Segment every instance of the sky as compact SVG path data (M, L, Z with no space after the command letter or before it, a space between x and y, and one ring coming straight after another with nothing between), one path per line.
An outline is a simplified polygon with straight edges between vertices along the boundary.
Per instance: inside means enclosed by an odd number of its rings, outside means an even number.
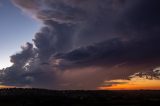
M97 89L108 90L134 90L145 89L160 90L160 41L160 16L159 12L160 8L160 0L0 0L0 23L1 47L2 48L0 68L4 68L0 70L0 88L9 87L13 87L42 88L60 90L93 90Z
M1 41L0 49L1 47L0 54L1 54L0 57L1 61L0 62L0 69L5 68L11 65L10 59L9 57L13 54L19 51L20 50L20 46L25 44L28 41L32 41L32 39L37 30L40 28L40 24L31 18L29 17L25 14L19 9L14 6L11 2L10 0L0 0L0 43Z

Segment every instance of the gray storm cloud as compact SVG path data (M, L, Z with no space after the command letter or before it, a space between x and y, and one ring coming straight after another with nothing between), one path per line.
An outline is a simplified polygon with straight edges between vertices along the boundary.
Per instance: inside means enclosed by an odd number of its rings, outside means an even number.
M156 45L160 45L159 41L160 39L160 23L159 6L160 2L157 0L150 1L150 0L80 0L12 0L14 4L28 14L33 16L45 25L35 34L35 38L33 40L34 44L28 43L23 47L21 52L11 56L12 66L2 70L0 76L0 82L5 85L17 86L21 87L25 86L46 88L59 89L95 89L106 80L121 79L128 79L130 75L138 72L143 73L148 72L144 75L151 75L147 73L157 74L152 70L159 66L160 52L160 48Z

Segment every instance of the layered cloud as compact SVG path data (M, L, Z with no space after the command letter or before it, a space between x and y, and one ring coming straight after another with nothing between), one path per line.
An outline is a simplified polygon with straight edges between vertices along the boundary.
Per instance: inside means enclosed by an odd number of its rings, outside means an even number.
M160 52L159 42L160 38L160 21L159 8L160 1L156 0L105 0L13 0L14 4L28 14L41 21L44 25L39 32L37 32L33 40L34 44L28 43L23 47L21 52L11 56L12 66L5 69L1 70L0 82L5 85L22 87L25 86L58 89L95 89L99 86L106 80L125 79L129 79L132 74L139 73L148 73L156 74L160 71L153 71L153 69L159 66Z

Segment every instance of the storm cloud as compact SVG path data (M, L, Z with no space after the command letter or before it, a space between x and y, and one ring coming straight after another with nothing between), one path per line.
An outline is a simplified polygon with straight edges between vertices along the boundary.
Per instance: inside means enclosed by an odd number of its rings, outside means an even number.
M58 89L95 89L99 86L106 80L125 79L129 79L131 75L135 75L135 73L146 73L147 76L155 74L155 77L159 76L159 70L155 72L154 69L160 66L160 41L160 15L159 13L160 7L159 8L160 1L158 0L90 0L12 0L14 4L24 12L39 20L43 23L43 27L35 35L33 39L34 44L28 43L23 47L21 52L11 56L12 66L5 69L1 70L0 79L1 84L21 87L25 86ZM141 76L140 74L136 74L137 76Z

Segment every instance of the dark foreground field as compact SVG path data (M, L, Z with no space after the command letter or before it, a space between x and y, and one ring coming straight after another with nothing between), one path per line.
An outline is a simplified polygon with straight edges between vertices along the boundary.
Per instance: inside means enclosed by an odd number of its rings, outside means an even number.
M155 106L159 106L160 104L160 91L114 91L53 91L49 90L31 89L1 89L0 92L0 106L41 106L39 105L46 106L44 105L49 106L142 106L146 105Z

